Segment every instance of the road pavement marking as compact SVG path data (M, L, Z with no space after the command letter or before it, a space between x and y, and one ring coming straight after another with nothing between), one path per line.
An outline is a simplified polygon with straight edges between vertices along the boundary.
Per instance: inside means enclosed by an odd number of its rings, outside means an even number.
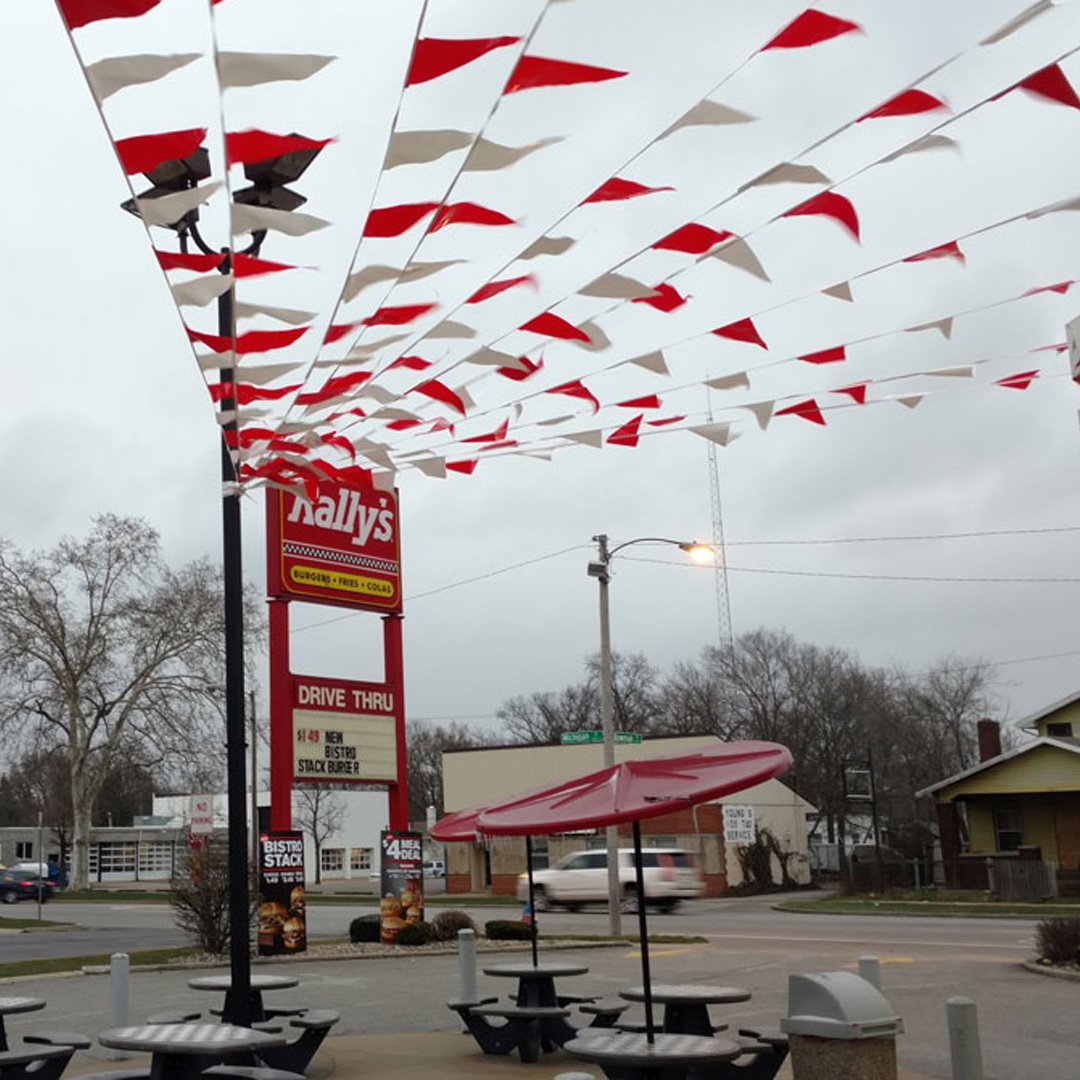
M710 940L727 940L742 941L757 940L777 943L786 942L811 943L819 945L848 945L887 944L901 946L915 946L933 948L941 948L944 944L951 948L978 949L1023 948L1019 945L1013 946L1003 943L986 943L905 939L884 941L879 938L862 937L852 938L814 937L803 935L786 937L774 934L723 933L725 934L705 934Z
M876 958L881 965L898 964L915 964L916 958L909 956L880 956ZM855 969L859 966L857 962L843 965L843 969Z
M649 953L650 957L665 957L685 955L693 951L693 950L687 948L677 949L660 950L650 949ZM625 955L634 958L640 958L641 954L639 949Z

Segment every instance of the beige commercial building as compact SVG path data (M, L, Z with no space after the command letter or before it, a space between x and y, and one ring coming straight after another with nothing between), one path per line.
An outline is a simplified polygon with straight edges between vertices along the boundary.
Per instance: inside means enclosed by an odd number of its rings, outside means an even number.
M718 801L642 821L643 843L649 846L677 846L696 852L705 877L709 895L716 895L744 881L738 852L765 828L786 856L789 875L801 884L809 881L807 818L813 807L778 780L771 780ZM540 786L580 776L603 767L601 744L513 746L443 752L444 807L447 813L506 798ZM511 895L525 866L525 846L520 838L500 838L481 843L447 845L447 892L489 892ZM640 744L620 744L615 747L616 762L689 753L716 745L719 740L709 736L644 739ZM570 852L606 844L603 829L534 838L534 864L538 868L552 864ZM771 860L775 882L780 882L780 864L774 856ZM630 825L620 827L630 847Z

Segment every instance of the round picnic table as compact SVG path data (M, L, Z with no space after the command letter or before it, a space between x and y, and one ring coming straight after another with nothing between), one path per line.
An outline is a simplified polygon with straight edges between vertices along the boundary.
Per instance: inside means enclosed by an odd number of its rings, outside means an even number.
M150 1080L197 1080L208 1066L225 1062L238 1056L243 1057L258 1049L285 1045L286 1039L282 1033L273 1034L229 1024L148 1024L109 1029L100 1033L97 1040L105 1047L137 1052L149 1052L152 1056Z
M260 974L251 974L250 979L249 1019L253 1022L260 1022L267 1019L262 997L264 991L293 988L299 984L299 979L293 976ZM194 990L223 992L225 996L223 1016L227 1017L235 1015L231 974L200 976L189 980L187 985Z
M747 1001L752 997L751 992L743 988L702 984L673 984L655 983L650 986L652 1002L664 1005L663 1033L708 1036L725 1029L727 1025L713 1025L708 1011L708 1004L726 1004ZM644 986L633 986L620 991L620 996L631 1001L642 1002L646 999Z
M0 997L0 1052L9 1050L3 1016L14 1014L39 1010L44 1008L46 1004L45 999L21 996L12 996L8 997Z
M576 1058L598 1064L610 1080L685 1080L691 1070L700 1070L704 1075L712 1067L730 1062L741 1053L741 1048L733 1041L721 1038L659 1033L651 1043L644 1034L621 1034L603 1035L590 1031L589 1035L568 1041L562 1046L565 1052Z
M556 978L586 974L589 969L586 965L554 962L542 962L535 965L527 963L493 965L482 970L488 976L518 979L517 1006L558 1006L558 1000L555 985Z

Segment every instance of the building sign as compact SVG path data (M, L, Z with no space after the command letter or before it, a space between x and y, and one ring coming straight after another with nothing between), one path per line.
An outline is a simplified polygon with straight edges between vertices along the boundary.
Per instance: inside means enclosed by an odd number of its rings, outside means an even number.
M398 613L402 607L398 500L396 491L350 488L327 483L320 486L318 498L312 501L278 490L267 491L268 595L278 598L293 598Z
M723 825L725 842L741 845L752 845L755 841L756 828L754 807L749 805L723 804Z
M402 927L424 920L422 835L418 832L384 831L381 835L381 872L380 939L383 944L394 944Z
M319 782L352 783L391 782L397 780L397 749L393 691L388 685L298 676L292 677L293 758L293 781L305 783Z
M258 954L262 956L298 954L306 950L306 910L303 835L298 832L269 832L259 834Z

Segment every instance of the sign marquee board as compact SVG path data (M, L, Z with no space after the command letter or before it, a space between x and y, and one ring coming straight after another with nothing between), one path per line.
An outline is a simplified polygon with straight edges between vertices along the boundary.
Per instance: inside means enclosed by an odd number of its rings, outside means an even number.
M294 676L292 680L293 760L293 782L309 784L315 782L352 783L393 782L397 780L397 746L393 688L383 684Z
M402 606L398 492L324 485L314 501L278 489L267 492L268 596L333 604L386 612L400 612Z

